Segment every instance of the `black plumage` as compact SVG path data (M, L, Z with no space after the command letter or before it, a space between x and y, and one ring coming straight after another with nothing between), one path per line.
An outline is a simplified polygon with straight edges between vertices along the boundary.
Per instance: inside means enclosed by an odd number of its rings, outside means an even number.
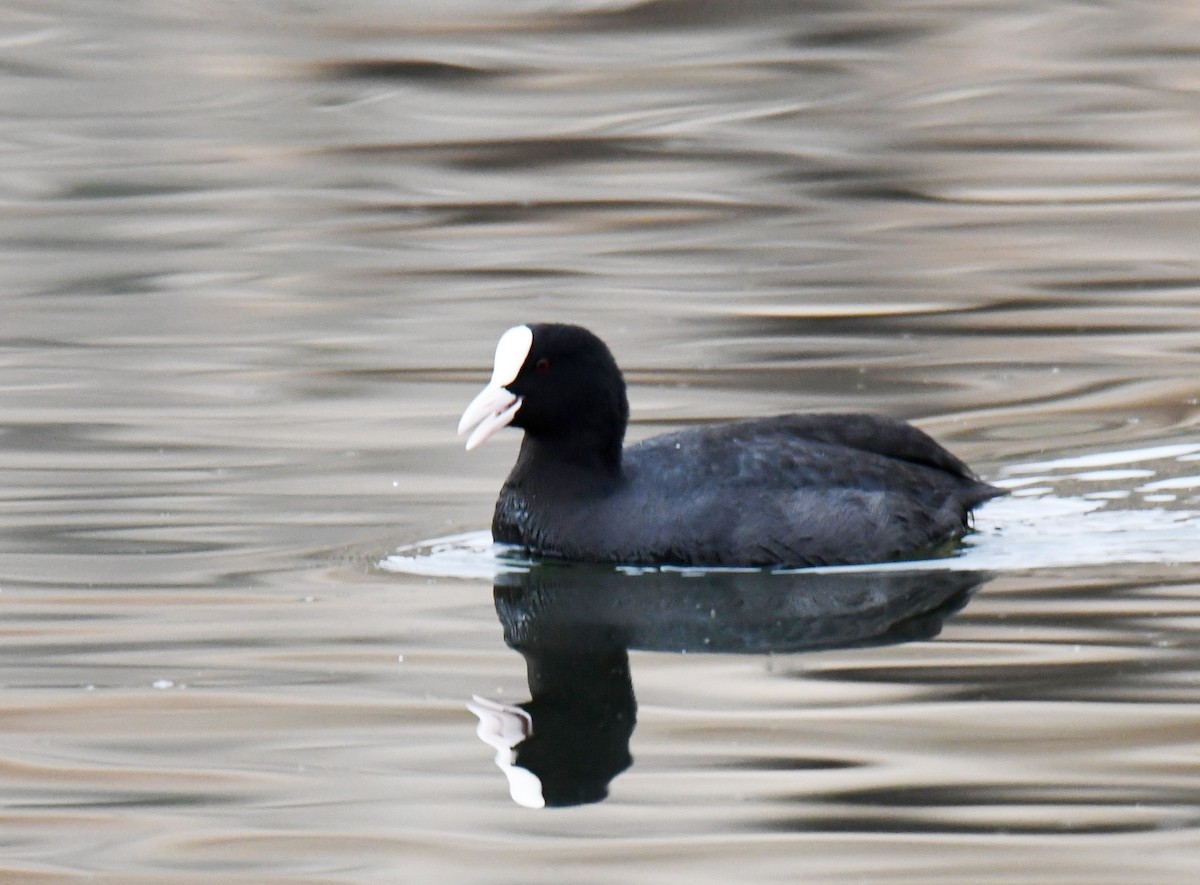
M622 449L628 411L624 380L607 346L585 328L556 324L522 326L506 357L514 366L527 345L519 370L501 370L501 348L497 353L497 376L464 416L464 426L479 423L480 408L490 408L481 442L508 422L526 431L518 458L496 501L492 529L495 541L523 546L536 555L574 560L637 564L705 566L804 566L878 562L924 555L967 532L971 509L1004 492L976 479L968 467L923 432L900 420L874 414L796 414L702 426L652 438ZM489 405L477 408L490 390Z

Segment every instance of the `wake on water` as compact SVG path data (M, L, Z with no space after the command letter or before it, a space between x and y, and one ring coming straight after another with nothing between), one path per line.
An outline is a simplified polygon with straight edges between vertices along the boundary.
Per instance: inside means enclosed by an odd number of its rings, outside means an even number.
M991 572L1133 563L1200 563L1200 443L1180 443L1122 451L1097 453L1011 466L991 482L1010 491L1010 495L987 503L975 513L975 530L954 554L944 558L818 569L822 572L949 569ZM487 530L435 538L400 548L379 563L381 570L424 576L490 580L500 573L527 570L535 563L502 545L494 545Z

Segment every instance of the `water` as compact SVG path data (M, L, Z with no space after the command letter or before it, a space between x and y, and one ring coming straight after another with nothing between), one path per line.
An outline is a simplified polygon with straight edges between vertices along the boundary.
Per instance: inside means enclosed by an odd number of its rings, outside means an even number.
M134 882L635 881L1190 883L1200 876L1198 464L1199 26L1191 3L894 5L280 2L245 5L8 4L0 37L2 328L0 570L0 879ZM807 409L875 409L916 421L1014 495L981 510L976 534L958 556L932 564L799 576L616 575L501 577L479 536L517 443L509 436L468 455L452 432L504 328L533 318L580 321L608 340L630 379L634 438L699 421ZM561 690L615 712L617 743L560 745L607 761L604 801L534 811L516 804L467 706L475 695L504 710ZM562 650L537 639L580 627L607 623L623 640ZM939 603L899 618L912 586L944 588ZM868 617L812 604L875 600ZM893 615L908 642L881 646ZM530 623L527 600L553 601ZM744 622L718 610L740 598ZM813 649L834 634L852 647Z

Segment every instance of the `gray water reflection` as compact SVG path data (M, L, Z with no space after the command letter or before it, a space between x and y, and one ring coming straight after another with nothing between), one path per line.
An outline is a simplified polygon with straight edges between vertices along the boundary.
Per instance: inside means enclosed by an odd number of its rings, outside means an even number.
M635 574L613 568L545 563L498 576L494 599L506 643L525 657L532 700L518 705L503 705L476 697L470 707L480 720L479 736L497 749L497 763L508 777L513 800L531 807L579 805L606 799L609 781L632 763L628 745L636 722L636 706L628 656L629 649L691 653L784 654L832 648L865 647L932 638L988 577L959 571L834 574L727 571L689 572L642 570Z
M1128 453L1195 444L1200 347L1198 30L1193 2L935 4L322 2L58 5L20 0L6 5L0 47L0 263L4 284L0 372L0 879L261 883L265 881L684 881L1193 883L1200 876L1195 712L1200 572L1184 550L1198 509L1187 456L1135 461ZM1000 573L932 642L766 656L629 652L639 708L633 767L612 782L609 802L549 815L513 808L473 735L464 697L527 698L524 662L500 640L490 580L377 571L373 564L399 545L481 529L513 453L502 444L467 457L451 434L500 330L536 318L580 321L609 341L630 378L635 437L702 420L810 409L873 409L917 421L989 477L1014 481L1013 510L982 513L976 555Z

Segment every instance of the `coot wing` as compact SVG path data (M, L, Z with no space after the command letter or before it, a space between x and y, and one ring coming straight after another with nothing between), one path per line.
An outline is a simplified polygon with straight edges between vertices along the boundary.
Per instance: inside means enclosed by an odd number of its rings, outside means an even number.
M905 423L875 415L790 415L773 418L711 425L656 437L630 447L625 454L626 488L600 506L598 516L611 507L637 516L611 536L623 536L617 547L666 551L662 559L686 564L813 565L876 561L920 554L966 531L970 508L1002 492L974 479L967 467L926 435Z
M836 445L942 470L955 475L974 478L974 474L966 464L943 447L930 436L907 422L889 416L871 413L808 413L784 415L742 422L756 435L775 435Z

